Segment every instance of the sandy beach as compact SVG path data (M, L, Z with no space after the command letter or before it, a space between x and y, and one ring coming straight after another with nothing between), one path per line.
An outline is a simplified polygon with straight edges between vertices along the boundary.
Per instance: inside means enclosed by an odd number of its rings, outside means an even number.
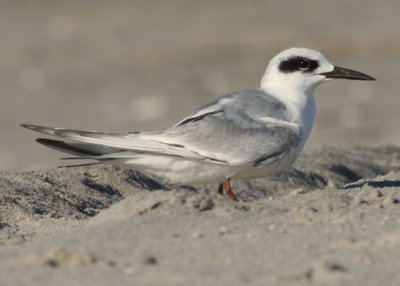
M113 167L46 170L22 173L4 173L0 175L1 195L1 262L0 273L3 285L109 285L116 282L125 285L214 285L396 285L398 277L400 194L400 148L382 148L359 148L348 150L328 148L305 153L295 165L295 169L282 174L277 178L236 181L232 184L242 202L237 203L217 194L215 185L196 188L174 188L132 171L123 171Z

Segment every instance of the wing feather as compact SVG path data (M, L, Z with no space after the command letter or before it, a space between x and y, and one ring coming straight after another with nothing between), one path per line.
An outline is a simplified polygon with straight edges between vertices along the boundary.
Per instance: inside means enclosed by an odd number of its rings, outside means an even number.
M64 151L75 154L78 148L85 148L91 152L90 157L112 159L113 155L119 158L132 155L136 153L148 153L169 156L180 156L188 159L203 160L232 165L249 164L256 166L260 164L266 164L288 153L299 144L301 136L301 130L299 126L288 121L285 106L278 100L259 89L255 89L227 95L219 98L215 101L200 108L171 128L163 131L155 132L145 132L109 133L47 127L27 124L22 124L23 127L47 134L83 143L73 145ZM92 154L101 150L111 151L101 154ZM57 143L59 148L63 150L61 143ZM94 147L92 151L90 147L92 143ZM62 144L69 144L66 140Z

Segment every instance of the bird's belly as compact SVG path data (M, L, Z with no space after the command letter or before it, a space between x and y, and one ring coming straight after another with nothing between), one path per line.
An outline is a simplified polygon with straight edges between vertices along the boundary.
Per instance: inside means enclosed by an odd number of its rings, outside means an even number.
M222 183L226 178L239 179L262 177L275 175L279 172L292 164L295 159L296 153L292 153L266 166L238 165L234 165L220 164L198 160L192 160L179 157L155 156L149 156L126 159L113 160L113 164L118 165L124 168L136 170L163 178L173 184L201 184Z
M224 164L217 164L209 162L197 160L191 160L178 157L156 156L152 156L151 158L147 157L119 160L114 160L113 164L118 165L124 168L132 169L140 171L163 178L173 184L204 184L219 183L223 181L227 178L241 170L241 166L232 166Z

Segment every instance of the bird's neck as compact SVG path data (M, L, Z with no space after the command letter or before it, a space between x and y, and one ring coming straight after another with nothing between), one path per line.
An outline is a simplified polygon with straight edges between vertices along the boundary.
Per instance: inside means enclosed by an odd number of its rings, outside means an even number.
M269 85L265 86L262 86L262 88L266 93L275 97L282 102L286 106L287 112L287 120L291 122L299 124L300 128L301 128L304 135L304 139L306 140L310 134L314 119L316 110L314 98L312 93L294 92L293 90L281 85Z
M287 86L280 84L275 85L273 84L269 84L267 85L262 85L261 88L268 94L276 98L286 105L285 106L288 110L289 120L298 123L299 118L303 112L308 112L312 111L315 106L314 100L312 92L306 92L292 89Z

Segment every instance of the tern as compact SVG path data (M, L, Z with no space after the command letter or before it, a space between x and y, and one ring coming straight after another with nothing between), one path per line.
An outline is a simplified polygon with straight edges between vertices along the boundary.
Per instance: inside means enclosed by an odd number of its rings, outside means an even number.
M164 178L173 184L186 185L220 183L218 191L221 195L224 191L234 201L239 201L230 188L230 180L269 176L275 175L292 164L299 156L311 132L316 110L313 94L315 88L321 83L331 79L376 80L371 76L352 70L332 65L320 52L305 48L291 48L278 53L270 62L261 81L260 88L231 93L223 96L201 107L169 129L152 132L134 132L114 133L55 128L29 124L21 124L23 127L46 134L56 136L59 140L38 138L37 142L58 150L74 155L76 159L92 159L98 162L83 165L110 163Z

